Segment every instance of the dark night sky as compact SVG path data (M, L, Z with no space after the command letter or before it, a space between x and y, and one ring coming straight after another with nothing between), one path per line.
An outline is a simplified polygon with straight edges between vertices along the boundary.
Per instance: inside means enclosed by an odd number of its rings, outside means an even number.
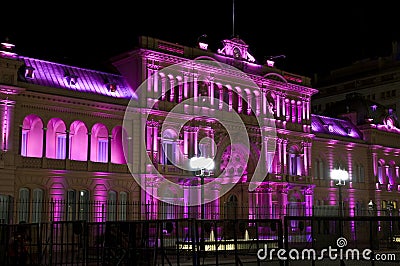
M0 30L1 41L7 36L16 46L16 51L21 55L101 70L108 70L108 58L135 47L139 35L146 35L190 46L194 46L198 37L207 33L210 47L214 51L221 47L221 40L232 37L233 30L232 7L233 0L171 1L147 1L142 2L127 2L109 1L103 4L99 2L89 5L82 1L54 1L52 5L42 6L34 0L27 4L17 1L7 1L12 3L2 3ZM250 46L250 51L260 64L269 56L284 54L287 58L277 60L276 64L281 69L310 76L368 57L387 56L391 51L391 41L399 39L398 12L391 2L385 3L381 1L370 5L351 6L332 1L322 1L318 4L278 1L274 2L257 0L235 0L235 33Z

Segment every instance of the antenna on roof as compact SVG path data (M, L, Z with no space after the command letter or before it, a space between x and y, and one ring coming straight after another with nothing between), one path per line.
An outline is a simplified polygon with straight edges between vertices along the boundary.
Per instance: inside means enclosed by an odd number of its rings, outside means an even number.
M235 22L234 19L235 21L235 11L234 4L235 6L234 0L233 0L233 4L232 15L232 20L233 18L232 23L232 37L235 37L235 30L234 26Z

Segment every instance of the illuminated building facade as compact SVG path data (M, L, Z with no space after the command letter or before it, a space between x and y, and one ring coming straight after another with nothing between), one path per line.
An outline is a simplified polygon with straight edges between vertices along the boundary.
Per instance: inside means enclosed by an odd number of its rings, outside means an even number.
M221 48L215 53L207 49L207 43L200 43L196 49L148 37L140 37L138 48L113 58L113 64L120 74L106 73L22 56L12 53L12 46L4 43L0 58L1 136L0 177L1 219L6 222L62 220L82 219L92 221L146 219L199 218L200 206L187 206L188 198L200 195L180 194L160 187L157 177L145 162L147 157L160 175L188 188L200 181L192 172L179 169L173 163L203 154L215 157L215 174L225 170L236 180L233 188L217 199L206 204L204 219L236 218L277 218L283 215L312 215L314 211L327 213L329 206L338 206L337 187L330 179L329 172L335 168L346 169L350 175L349 185L344 190L344 199L349 215L366 209L369 201L377 202L394 199L398 192L399 165L398 133L395 125L372 125L360 128L349 120L311 114L311 97L318 91L311 87L310 78L275 69L271 63L259 64L249 52L247 44L238 38L224 40ZM198 119L179 130L172 123L163 128L168 113L174 106L190 98L196 102L203 95L220 100L208 103L207 109L209 113L224 109L229 113L237 113L243 122L249 135L250 149L246 150L231 146L225 132L215 121ZM247 74L260 90L221 78L221 68L216 66L197 72L182 68L180 72L166 74L162 70L173 65L202 59L227 64ZM151 111L143 107L134 109L130 117L134 135L125 134L123 123L128 104L133 100L154 104ZM274 123L277 135L273 138L262 138L255 118L267 114L273 117L267 121ZM255 191L249 191L249 184L258 162L267 163L269 170ZM143 174L140 180L146 180L145 184L138 184L131 174L129 163ZM158 201L155 196L178 198L179 205ZM146 79L146 99L136 91ZM262 153L261 145L275 145L274 151ZM226 163L232 156L237 163L229 170ZM144 140L143 147L132 145L135 138ZM215 186L208 192L218 196L219 187ZM199 141L205 138L215 143L215 147L209 143ZM149 114L149 119L143 120L144 114ZM204 178L210 182L214 175ZM152 97L158 91L161 97Z

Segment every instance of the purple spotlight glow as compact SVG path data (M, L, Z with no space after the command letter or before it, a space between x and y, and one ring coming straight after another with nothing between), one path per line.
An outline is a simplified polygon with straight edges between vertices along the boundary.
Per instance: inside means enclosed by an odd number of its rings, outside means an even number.
M30 114L24 118L22 125L21 146L21 155L28 157L42 157L43 141L43 123L40 117L34 114Z

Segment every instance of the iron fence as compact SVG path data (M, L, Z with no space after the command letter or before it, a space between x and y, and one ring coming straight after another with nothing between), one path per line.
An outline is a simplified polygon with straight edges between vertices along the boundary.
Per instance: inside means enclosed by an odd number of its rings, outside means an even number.
M264 220L211 220L177 219L171 220L137 221L119 221L99 223L89 223L85 221L68 221L33 224L3 225L0 228L0 247L3 265L15 265L16 258L23 258L25 265L123 265L195 265L242 264L257 262L257 251L266 245L271 248L283 248L283 233L281 220L268 219ZM15 249L14 245L18 237L24 240L25 256L22 256L23 251Z
M208 220L185 219L119 221L98 222L76 221L57 221L42 223L0 224L0 255L1 265L16 265L17 258L23 259L26 265L94 265L98 266L131 265L238 265L257 265L284 264L297 265L293 259L282 260L277 255L277 250L285 250L286 254L297 255L291 251L295 248L301 255L303 250L312 257L311 249L315 251L315 257L325 256L326 263L328 253L323 254L322 250L330 247L338 249L338 238L345 239L346 243L343 247L344 252L348 250L357 250L369 249L375 254L397 254L392 263L400 263L400 216L367 216L349 217L327 216L286 216L282 219L230 219ZM302 261L302 265L323 265L323 260L311 259ZM375 265L373 261L365 261L361 263ZM23 249L19 249L15 243L22 243ZM267 254L267 249L272 252Z
M203 217L209 220L232 219L283 219L284 216L334 216L339 215L339 209L337 205L329 205L307 207L302 204L295 204L279 205L275 204L271 206L267 204L252 205L240 204L237 202L213 202L205 204L204 211L204 216L201 216L202 206L183 206L179 203L175 204L171 204L160 201L150 201L145 203L137 201L127 202L103 201L83 201L73 202L66 200L36 201L29 201L5 200L0 198L0 223L8 223L13 224L21 222L32 223L39 223L57 221L70 221L83 220L87 222L95 222L118 221L170 219L200 219ZM369 210L352 208L354 209L344 209L345 216L399 216L398 210Z

